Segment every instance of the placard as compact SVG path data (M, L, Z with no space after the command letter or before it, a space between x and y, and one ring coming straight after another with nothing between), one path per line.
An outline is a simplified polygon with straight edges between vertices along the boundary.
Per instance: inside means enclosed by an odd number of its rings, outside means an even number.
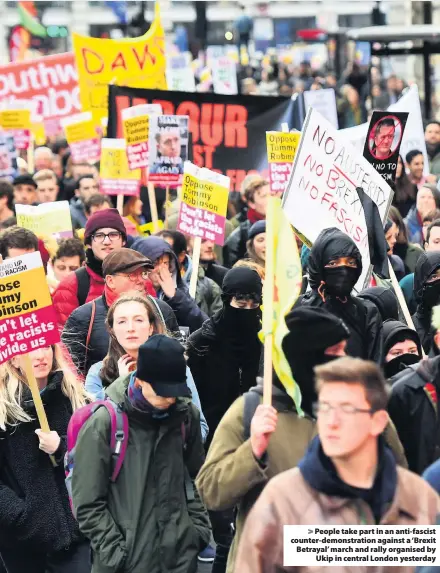
M269 177L271 194L280 196L284 193L290 174L293 162L301 136L300 132L292 133L271 131L266 133L267 153L269 168Z
M338 121L336 101L335 92L333 88L327 88L329 89L310 90L304 92L304 101L305 111L307 112L308 108L311 107L315 109L330 122L335 129L338 129Z
M68 201L57 201L52 203L43 203L37 206L16 204L15 208L18 226L31 230L39 237L46 236L52 236L56 239L73 237L72 224L70 210Z
M11 183L18 173L17 162L17 152L13 132L0 131L0 178L8 180Z
M149 127L149 181L164 186L176 187L181 184L183 172L184 164L188 157L188 128L189 120L188 116L164 115L159 116L150 116Z
M396 112L392 113L385 111L374 111L371 118L363 154L365 158L387 182L394 182L396 174L399 153L407 119L409 114L405 112Z
M194 92L196 88L194 72L185 54L176 55L167 57L166 79L168 88L169 90L187 92Z
M230 178L203 168L199 168L187 160L184 165L184 172L182 186L182 195L177 226L177 230L185 234L195 237L199 237L203 240L210 240L221 246L224 244L225 225L229 193Z
M36 349L49 346L59 342L60 338L56 319L40 253L36 252L5 260L0 266L0 365L15 356L28 353Z
M31 132L31 109L8 109L0 111L0 126L3 130L13 132L16 150L27 150L30 144Z
M73 161L80 163L82 162L95 163L100 160L101 149L100 140L92 116L91 112L84 112L61 120L61 124L64 130L65 136L70 148Z
M393 193L389 186L373 167L346 142L326 119L315 110L310 107L302 131L301 139L296 155L283 201L283 207L289 220L296 230L312 244L323 229L331 227L336 227L351 237L361 252L363 263L363 271L356 286L358 290L363 288L368 281L370 272L369 246L366 223L362 205L355 187L360 187L376 203L383 223L387 216Z
M140 193L140 183L141 173L139 169L133 170L129 170L126 149L126 143L124 139L113 139L103 138L101 141L100 183L100 191L105 194L112 195L117 195L138 196Z
M122 110L122 118L124 134L124 138L126 142L126 150L129 169L131 170L148 167L148 149L149 127L149 115L154 114L161 115L162 109L159 104L142 104Z
M226 56L223 56L218 58L214 58L212 64L212 77L214 92L218 94L231 95L236 95L238 92L237 79L236 64L232 59Z

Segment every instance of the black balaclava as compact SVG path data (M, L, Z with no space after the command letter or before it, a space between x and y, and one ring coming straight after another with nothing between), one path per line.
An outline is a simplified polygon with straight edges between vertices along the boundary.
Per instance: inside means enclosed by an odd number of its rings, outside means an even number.
M414 295L418 305L417 312L423 314L429 313L429 317L432 308L440 302L440 280L430 283L426 282L440 267L440 251L435 252L425 252L420 255L417 261L414 274Z
M327 295L344 298L343 297L349 296L362 272L362 260L360 252L353 240L343 232L336 228L329 228L323 230L318 236L311 250L308 263L309 277L309 282L312 289L323 291ZM325 267L329 262L340 257L352 257L356 260L357 268L353 268L345 266L331 268Z
M383 368L386 378L390 378L408 366L415 364L422 359L422 350L419 336L416 331L410 328L405 324L396 320L386 320L383 324L384 358L394 345L405 340L410 340L414 341L418 349L418 355L411 354L407 353L394 358L391 361L383 363Z
M292 371L293 376L300 389L302 396L301 406L307 414L313 415L313 405L317 399L315 384L314 367L328 362L338 357L326 355L325 352L328 348L350 337L350 332L343 321L321 307L309 307L305 306L292 309L285 319L289 332L283 340L282 347Z

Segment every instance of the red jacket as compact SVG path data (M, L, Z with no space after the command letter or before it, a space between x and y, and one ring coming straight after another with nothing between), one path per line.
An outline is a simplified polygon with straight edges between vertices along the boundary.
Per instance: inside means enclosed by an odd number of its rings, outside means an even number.
M58 325L61 331L69 316L75 309L79 307L79 303L77 295L78 289L78 283L75 273L71 273L66 278L61 281L53 295L53 304L57 314ZM105 284L104 279L93 271L86 265L86 269L90 277L90 286L86 301L86 303L102 295L104 291Z

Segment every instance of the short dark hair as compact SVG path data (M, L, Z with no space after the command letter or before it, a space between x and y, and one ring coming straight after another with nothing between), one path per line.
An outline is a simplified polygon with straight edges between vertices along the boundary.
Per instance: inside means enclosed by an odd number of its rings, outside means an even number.
M32 231L18 226L14 226L6 229L0 234L0 253L4 260L9 256L9 249L12 248L30 250L38 251L38 238Z
M426 214L423 218L422 220L422 224L427 222L431 223L436 220L439 219L440 219L440 209L434 209Z
M99 193L93 193L89 198L84 201L84 210L86 215L90 215L92 207L100 207L105 204L108 204L112 209L113 205L109 196ZM87 177L89 176L84 176Z
M87 174L80 176L76 182L75 189L75 190L79 190L80 186L80 182L85 179L94 179L94 176L91 174ZM86 165L88 165L87 163Z
M435 124L440 127L440 122L434 119L432 120L430 120L425 123L425 131L426 129L429 125Z
M83 242L77 238L69 238L60 240L58 249L55 255L52 259L52 264L58 259L65 257L70 257L79 256L81 265L85 260L85 251Z
M378 365L373 362L351 357L344 357L314 368L316 383L318 394L324 383L344 382L348 384L360 384L365 389L366 398L374 412L387 409L388 395L385 379Z
M425 183L418 189L417 193L421 191L422 189L426 189L430 191L432 194L434 201L435 201L436 209L440 209L440 193L437 188L436 185L432 184ZM435 216L432 220L435 218L439 218Z
M426 236L426 243L429 243L430 238L431 230L436 227L440 227L440 219L434 219L429 225L427 229Z
M0 224L0 230L3 230L11 227L17 225L17 220L15 216L10 216L2 222Z
M422 151L418 150L410 150L406 155L405 159L407 164L410 164L416 156L420 155L424 156L423 155Z
M7 197L7 207L10 209L14 208L13 207L13 186L8 181L1 179L0 180L0 198Z
M183 252L187 252L187 242L186 238L184 234L178 231L174 230L160 230L156 235L161 237L164 239L168 238L172 240L172 245L173 243L172 250L177 256Z
M391 127L396 128L395 123L393 119L391 118L386 118L381 121L378 122L376 127L374 136L376 137L379 133L380 129L383 127Z

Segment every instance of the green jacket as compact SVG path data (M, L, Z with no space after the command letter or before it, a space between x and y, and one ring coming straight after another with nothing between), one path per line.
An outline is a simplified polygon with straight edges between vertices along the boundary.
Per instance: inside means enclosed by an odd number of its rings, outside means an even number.
M102 407L90 418L81 430L77 444L72 481L72 496L80 530L90 540L93 553L92 573L195 573L197 569L197 555L210 541L209 517L194 487L192 497L185 494L184 456L189 474L193 479L202 464L204 455L200 432L198 409L183 399L178 399L170 417L154 420L149 414L133 409L126 396L129 376L118 378L107 390L108 396L114 401L123 405L129 420L129 435L126 456L116 483L111 483L110 419L106 410ZM190 416L190 422L184 455L182 440L182 423Z

